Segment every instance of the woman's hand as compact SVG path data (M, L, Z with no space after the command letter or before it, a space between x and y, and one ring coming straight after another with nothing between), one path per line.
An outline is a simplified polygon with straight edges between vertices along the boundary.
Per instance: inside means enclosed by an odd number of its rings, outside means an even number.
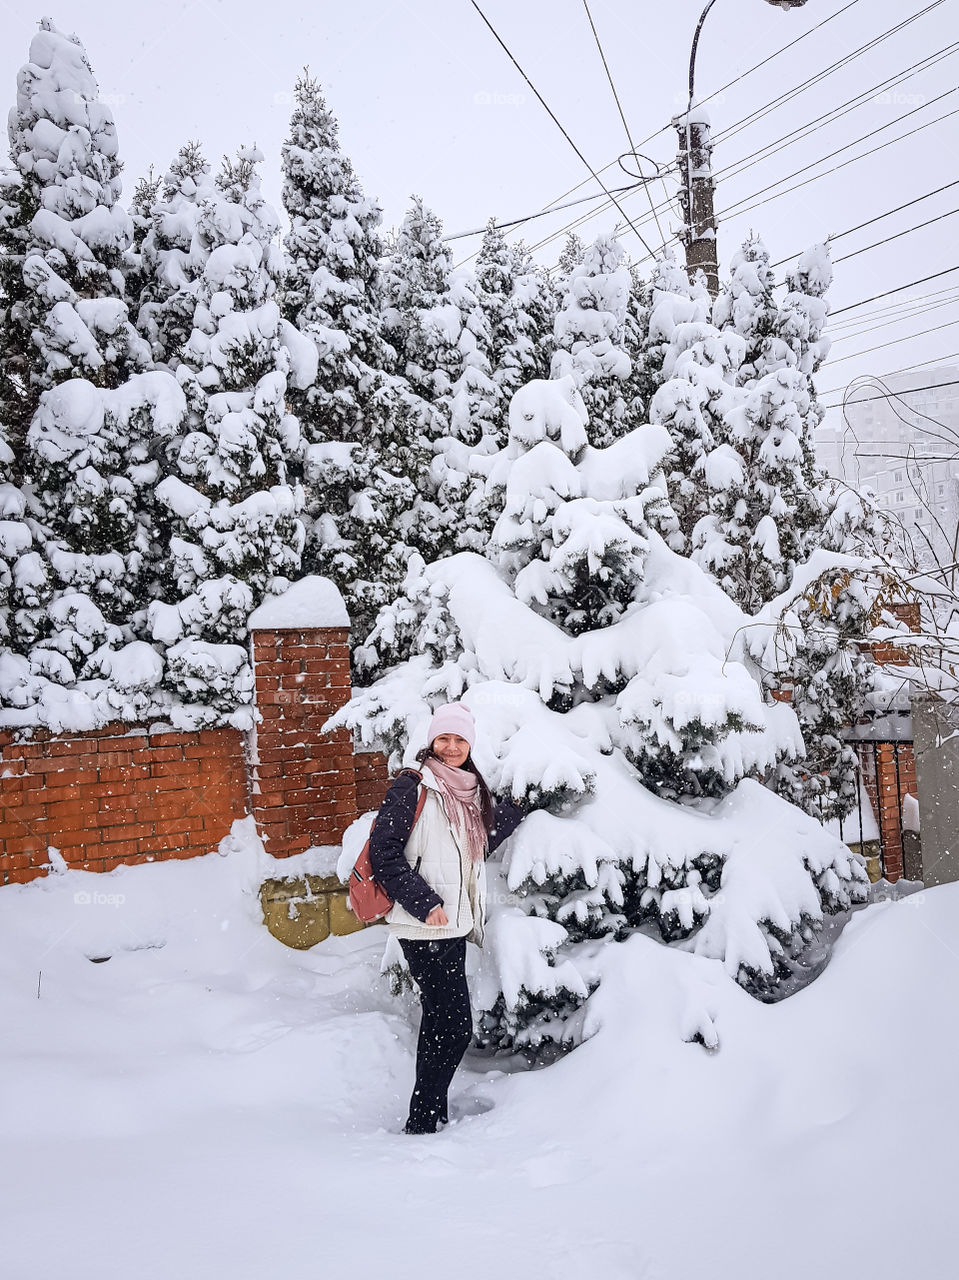
M426 919L425 924L433 926L446 926L449 922L447 914L442 906L437 906L432 909Z

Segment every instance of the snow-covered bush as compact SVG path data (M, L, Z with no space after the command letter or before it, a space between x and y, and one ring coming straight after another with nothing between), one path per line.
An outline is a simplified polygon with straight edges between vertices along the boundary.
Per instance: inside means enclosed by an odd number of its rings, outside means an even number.
M762 673L744 643L746 616L697 565L671 551L645 514L666 502L661 468L671 443L662 427L640 427L604 450L590 447L582 401L571 379L529 383L512 398L508 446L488 460L488 489L499 513L488 558L465 552L434 563L413 562L400 598L381 612L367 649L400 660L331 720L330 727L351 726L364 744L387 750L396 766L420 747L433 703L461 697L473 708L480 731L475 756L495 790L527 798L537 809L516 832L497 867L511 915L488 949L482 1038L490 1045L556 1043L578 1035L573 1009L589 992L586 976L575 982L565 965L576 967L578 947L646 925L690 946L720 903L723 921L707 936L711 952L725 956L742 983L774 984L790 954L803 948L823 912L841 908L864 895L865 872L845 846L758 782L803 751L794 711L762 695Z

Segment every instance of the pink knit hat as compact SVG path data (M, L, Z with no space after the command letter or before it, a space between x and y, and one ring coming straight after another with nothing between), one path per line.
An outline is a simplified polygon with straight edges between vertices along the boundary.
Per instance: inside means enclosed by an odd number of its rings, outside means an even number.
M440 706L435 710L428 729L427 742L431 746L436 737L442 734L455 734L466 740L471 748L475 743L476 730L472 711L461 701Z

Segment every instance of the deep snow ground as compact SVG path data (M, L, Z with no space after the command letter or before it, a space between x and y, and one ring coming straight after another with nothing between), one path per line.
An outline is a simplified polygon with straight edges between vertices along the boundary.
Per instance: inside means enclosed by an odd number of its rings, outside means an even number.
M0 891L0 1255L3 1280L261 1280L265 1277L590 1275L606 1280L937 1277L952 1274L959 1143L956 1066L959 1043L959 885L873 905L853 916L821 978L780 1005L762 1006L735 986L717 963L637 938L596 951L604 982L591 1002L592 1039L545 1071L501 1071L489 1059L471 1058L454 1085L453 1109L465 1114L444 1133L417 1139L398 1134L411 1082L416 1007L390 996L378 972L384 936L379 928L295 954L274 940L260 923L256 891L267 861L243 823L223 854L95 876L73 871ZM715 1024L721 1047L711 1054L682 1036L704 1021Z

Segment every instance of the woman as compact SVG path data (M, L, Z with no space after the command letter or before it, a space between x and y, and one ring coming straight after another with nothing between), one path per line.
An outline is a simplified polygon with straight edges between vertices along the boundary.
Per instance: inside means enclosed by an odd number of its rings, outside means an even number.
M485 903L485 857L514 831L527 811L513 800L495 804L485 781L470 757L476 733L472 713L463 703L451 703L436 709L428 730L428 746L416 755L422 767L422 782L412 770L401 773L387 791L369 840L372 874L395 903L384 919L400 944L421 995L422 1017L417 1046L416 1079L404 1133L419 1134L435 1132L438 1124L447 1123L449 1084L472 1038L472 1016L465 970L466 939L482 944ZM420 785L426 792L422 813L413 825Z

